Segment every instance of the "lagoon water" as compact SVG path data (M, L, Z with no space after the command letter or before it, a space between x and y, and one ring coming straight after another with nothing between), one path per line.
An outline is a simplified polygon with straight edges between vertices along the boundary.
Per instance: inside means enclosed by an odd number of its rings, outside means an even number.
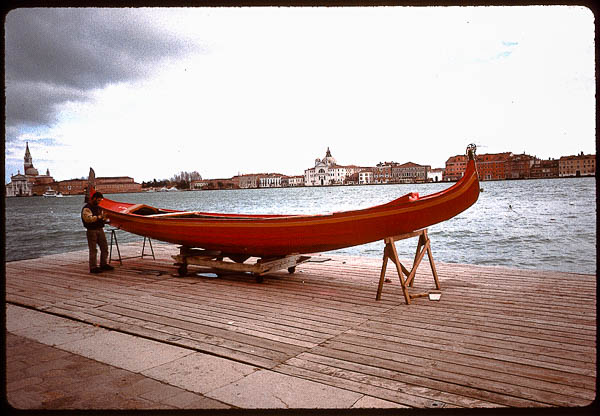
M596 189L595 178L559 178L557 179L481 182L483 191L474 206L450 220L428 228L435 261L596 274ZM126 202L143 203L163 208L217 212L242 213L314 214L362 208L387 202L412 191L425 195L450 187L448 183L322 187L145 193L105 195L109 198ZM70 196L61 198L6 198L6 261L38 257L48 254L87 249L85 233L80 217L84 196ZM384 245L382 241L340 250L330 253L381 257ZM410 259L414 255L417 239L411 239L397 242L400 257ZM141 237L118 231L119 242L141 241Z

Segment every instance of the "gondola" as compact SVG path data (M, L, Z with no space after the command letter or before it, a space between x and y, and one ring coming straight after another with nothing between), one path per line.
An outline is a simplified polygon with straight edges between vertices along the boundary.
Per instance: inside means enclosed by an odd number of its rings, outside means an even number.
M201 212L197 211L180 211L156 208L148 205L119 202L104 197L100 204L112 226L142 236L179 245L186 248L197 248L241 256L272 257L295 254L324 252L364 244L389 237L422 229L449 219L464 211L477 201L480 190L475 160L475 145L470 145L467 149L468 162L463 177L449 188L433 194L421 196L413 192L387 203L363 209L313 215L267 215ZM95 174L90 169L90 194L95 192L92 179Z

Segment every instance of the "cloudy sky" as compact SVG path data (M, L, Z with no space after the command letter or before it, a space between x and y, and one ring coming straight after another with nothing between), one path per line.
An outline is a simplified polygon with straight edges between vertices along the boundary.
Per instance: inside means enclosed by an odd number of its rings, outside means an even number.
M448 156L464 153L467 143L478 143L480 153L511 151L546 158L579 153L595 153L594 15L588 9L574 6L528 7L221 8L165 9L14 9L5 18L5 70L6 92L5 182L22 167L26 141L29 145L37 169L44 174L47 168L56 180L85 177L91 165L99 176L132 176L137 182L170 177L181 171L198 171L205 178L225 178L241 173L275 172L291 175L301 174L330 148L338 163L372 166L381 161L413 162L442 168Z

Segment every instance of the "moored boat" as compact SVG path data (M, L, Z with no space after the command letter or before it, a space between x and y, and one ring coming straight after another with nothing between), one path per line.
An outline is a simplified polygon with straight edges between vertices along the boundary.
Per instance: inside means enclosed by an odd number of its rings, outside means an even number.
M321 252L354 246L421 229L452 218L475 203L480 191L475 161L475 145L467 148L468 160L466 170L462 178L449 188L433 194L421 196L416 193L410 193L385 204L363 209L316 215L270 215L213 213L196 211L180 211L156 208L148 205L119 202L105 198L99 203L113 226L135 234L191 248L199 248L227 253L262 257ZM91 178L95 175L90 169L90 189L93 194L93 183Z
M44 191L43 197L63 197L62 193L58 192L57 191L50 188L49 187L46 191L45 193Z

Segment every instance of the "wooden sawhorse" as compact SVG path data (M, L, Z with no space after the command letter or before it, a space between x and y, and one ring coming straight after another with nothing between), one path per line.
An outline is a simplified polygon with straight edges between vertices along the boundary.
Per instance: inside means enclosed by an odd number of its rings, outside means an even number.
M116 232L117 228L111 228L110 250L108 263L112 263L112 253L113 239L117 250L119 263L122 265L122 260L125 259L138 258L142 258L142 259L146 256L152 256L153 259L155 259L155 256L150 238L144 236L143 245L141 255L137 256L125 257L121 257L121 255L118 243ZM146 243L146 239L148 240L151 252L151 254L146 254L145 251Z
M406 304L411 304L411 299L428 296L429 293L410 294L407 288L413 286L414 279L417 269L426 252L427 254L435 282L435 286L437 290L441 290L431 250L430 243L426 229L422 229L417 231L396 236L390 237L384 239L385 245L383 257L383 264L382 266L376 300L380 300L387 266L389 258L395 264L403 292ZM419 239L413 263L412 269L409 271L399 260L395 244L396 241L419 236ZM406 274L406 279L403 278Z

